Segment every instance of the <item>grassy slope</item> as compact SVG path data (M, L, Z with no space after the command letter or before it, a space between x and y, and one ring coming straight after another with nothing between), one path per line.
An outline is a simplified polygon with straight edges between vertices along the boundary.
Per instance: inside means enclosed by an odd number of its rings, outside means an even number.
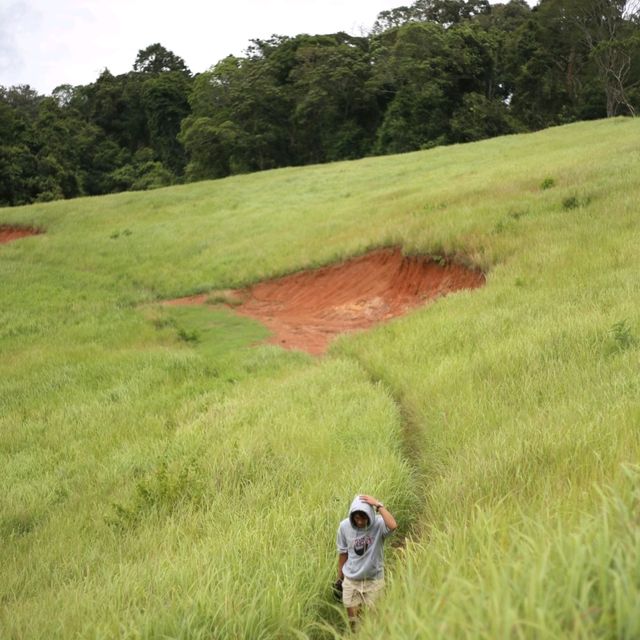
M129 636L222 637L322 634L317 620L336 618L327 606L327 585L333 573L332 533L354 491L378 492L417 533L393 568L390 594L362 631L369 637L635 637L638 633L640 542L634 512L638 507L638 372L638 279L639 123L618 119L407 155L258 174L164 190L1 210L0 222L40 223L49 233L0 248L0 435L2 556L2 636L15 637ZM322 362L270 348L242 349L262 334L256 324L219 313L214 321L148 304L159 298L230 286L319 264L393 242L412 252L461 254L490 272L484 290L458 294L370 333L342 338ZM403 441L410 441L410 465L403 454ZM556 186L539 188L548 176Z

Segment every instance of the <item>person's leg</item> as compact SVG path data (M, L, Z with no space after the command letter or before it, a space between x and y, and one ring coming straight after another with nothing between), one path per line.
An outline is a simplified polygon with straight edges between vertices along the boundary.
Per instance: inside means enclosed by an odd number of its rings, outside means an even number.
M350 579L345 577L343 581L343 604L347 610L350 628L353 632L356 630L360 606L362 603L362 595L358 588L359 583Z
M367 607L373 607L382 594L385 586L384 578L376 580L366 581L363 588L362 595L364 603Z
M349 620L349 623L351 631L356 631L357 626L360 607L355 606L353 607L347 607L347 611Z

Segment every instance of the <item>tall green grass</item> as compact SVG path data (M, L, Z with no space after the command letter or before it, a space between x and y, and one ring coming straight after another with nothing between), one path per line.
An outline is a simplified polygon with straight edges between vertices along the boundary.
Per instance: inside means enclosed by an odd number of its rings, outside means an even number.
M635 638L639 633L638 452L640 319L638 314L640 130L636 120L616 119L405 155L264 173L168 189L0 210L0 221L45 226L47 234L0 246L0 551L0 635L10 638L61 637L325 637L345 629L328 587L335 574L334 531L355 492L379 493L398 518L409 541L389 554L390 586L378 609L364 619L361 637L578 638ZM169 309L156 303L164 298L241 285L393 244L410 253L447 254L485 269L489 278L484 289L456 294L375 330L340 338L323 360L253 344L267 333L253 322L207 309Z
M338 619L331 607L328 589L335 572L332 530L344 513L353 494L368 487L390 498L406 520L410 511L410 472L399 453L400 424L394 403L373 386L354 363L336 360L316 365L290 363L290 370L252 381L221 399L213 393L163 438L136 433L126 437L124 424L116 435L110 425L110 447L101 447L102 453L82 450L73 453L88 459L71 461L67 452L39 451L8 456L4 467L13 484L4 502L3 602L7 605L2 618L3 637L257 637L290 637L299 631L315 636L324 635L323 626ZM49 491L38 511L20 513L27 483L33 492L30 509L35 510L38 490ZM62 436L76 447L84 423ZM83 476L84 487L74 486L71 476ZM39 482L23 477L28 465ZM149 424L130 423L133 432ZM272 358L267 348L262 359Z

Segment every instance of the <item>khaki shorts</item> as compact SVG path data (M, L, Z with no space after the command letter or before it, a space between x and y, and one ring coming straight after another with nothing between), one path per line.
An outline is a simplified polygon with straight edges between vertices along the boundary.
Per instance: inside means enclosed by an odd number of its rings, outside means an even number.
M368 606L372 606L382 593L384 586L384 578L373 580L353 580L345 576L343 580L343 587L342 598L345 607L349 608L363 605Z

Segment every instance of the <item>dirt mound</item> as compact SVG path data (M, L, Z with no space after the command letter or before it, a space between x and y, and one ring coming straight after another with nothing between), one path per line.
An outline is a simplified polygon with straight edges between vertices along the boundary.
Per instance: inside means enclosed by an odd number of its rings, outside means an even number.
M32 227L23 227L7 225L0 225L0 243L7 243L24 237L41 234L43 231Z
M259 320L273 332L270 342L289 349L301 349L316 355L324 352L332 338L340 333L363 329L406 313L410 310L453 291L481 287L485 281L483 273L454 264L440 264L426 257L406 257L397 249L383 249L339 264L259 283L246 289L225 292L226 300L235 301L234 308L237 313ZM171 301L167 304L203 304L211 301L213 296L206 294Z

